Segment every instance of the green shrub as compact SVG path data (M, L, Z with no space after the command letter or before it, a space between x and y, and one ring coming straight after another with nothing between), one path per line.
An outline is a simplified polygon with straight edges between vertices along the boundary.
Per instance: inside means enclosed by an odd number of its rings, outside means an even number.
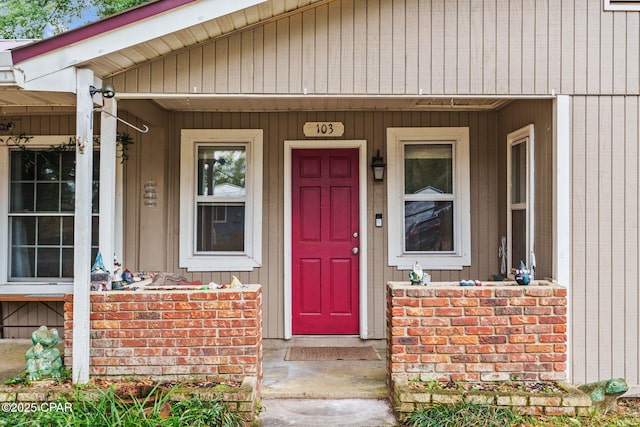
M403 425L414 427L467 427L471 426L478 427L509 427L517 425L523 418L508 407L497 407L464 402L453 405L440 404L425 408L416 410L404 419Z

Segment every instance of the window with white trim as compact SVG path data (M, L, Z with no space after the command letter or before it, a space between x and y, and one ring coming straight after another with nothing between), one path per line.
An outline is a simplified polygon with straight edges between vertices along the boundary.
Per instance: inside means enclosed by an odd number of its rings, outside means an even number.
M44 137L32 137L26 145L4 146L0 153L0 165L6 163L8 174L1 178L7 180L6 195L1 198L9 202L4 206L2 230L0 243L8 256L0 258L7 261L0 269L0 280L10 282L64 282L73 279L74 251L75 177L75 150L52 149L53 145L59 147L68 137L60 136ZM96 256L98 250L99 152L94 150L92 222L92 257Z
M604 10L621 11L640 11L640 1L626 0L604 0Z
M470 227L469 135L468 128L457 127L453 128L387 128L388 182L388 220L389 265L409 270L417 260L424 269L460 269L471 264Z
M180 205L180 267L193 271L249 271L261 265L262 227L262 130L221 130L209 129L203 130L183 129L181 133Z

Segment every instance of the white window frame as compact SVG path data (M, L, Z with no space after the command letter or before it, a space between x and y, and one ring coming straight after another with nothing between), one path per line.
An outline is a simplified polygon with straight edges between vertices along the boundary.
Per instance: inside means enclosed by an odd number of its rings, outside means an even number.
M182 129L181 134L180 185L180 215L179 266L190 271L250 271L262 265L262 204L263 160L263 131L259 129ZM246 150L246 169L245 240L243 253L222 253L218 254L204 253L197 253L195 237L197 173L197 149L198 145L244 146Z
M410 270L417 260L423 269L438 270L458 270L471 265L471 233L469 131L468 127L416 127L414 128L387 128L387 156L388 174L387 183L388 205L388 264L402 270ZM454 252L432 253L404 252L404 148L406 144L419 144L421 143L441 143L453 145L454 201Z
M535 234L534 225L535 190L534 167L535 162L534 125L530 124L507 134L507 173L506 180L507 186L506 190L507 200L507 237L507 277L514 278L514 270L512 266L512 210L519 209L526 209L526 258L524 261L529 269L532 263L532 255L534 251ZM519 144L526 144L526 202L520 206L512 204L512 195L511 191L512 181L512 147Z
M626 0L628 1L612 0L604 0L604 11L640 11L640 1L634 1Z
M72 285L73 278L65 279L55 279L51 280L43 279L9 279L10 246L9 219L10 177L10 152L13 146L2 143L0 146L0 199L0 284L3 284L3 291L7 291L14 288L6 285L16 285L18 289L24 290L23 285L29 285L29 292L41 292L37 285L41 285L43 292L49 292L53 290L51 285L59 285L66 289ZM27 149L40 150L45 149L49 149L53 146L59 145L64 142L76 136L70 135L44 135L44 136L32 136L27 144ZM61 291L57 286L55 292ZM6 136L5 140L12 136Z

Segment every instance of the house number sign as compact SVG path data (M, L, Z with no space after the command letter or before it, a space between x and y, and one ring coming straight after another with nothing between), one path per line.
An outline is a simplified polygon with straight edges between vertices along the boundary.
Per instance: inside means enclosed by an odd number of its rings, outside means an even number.
M341 122L306 122L303 127L303 132L306 137L339 137L343 136L344 132L344 124Z

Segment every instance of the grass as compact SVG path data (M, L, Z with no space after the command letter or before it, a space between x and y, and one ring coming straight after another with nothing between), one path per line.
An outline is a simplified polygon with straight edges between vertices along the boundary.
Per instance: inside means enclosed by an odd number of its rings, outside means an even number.
M441 404L422 409L416 410L403 420L403 426L415 427L531 427L625 427L640 426L640 400L626 399L619 402L619 412L605 415L595 412L588 417L546 416L526 416L520 415L511 408L476 404L464 402L453 405Z
M173 427L186 426L201 427L210 426L239 427L244 425L244 420L227 409L220 397L210 401L203 401L193 398L178 402L170 402L171 389L167 390L155 386L145 398L138 398L132 394L122 397L111 388L99 391L99 398L95 400L88 399L78 393L75 400L71 405L72 411L39 410L32 412L0 412L0 427L78 427L82 426L101 427Z

